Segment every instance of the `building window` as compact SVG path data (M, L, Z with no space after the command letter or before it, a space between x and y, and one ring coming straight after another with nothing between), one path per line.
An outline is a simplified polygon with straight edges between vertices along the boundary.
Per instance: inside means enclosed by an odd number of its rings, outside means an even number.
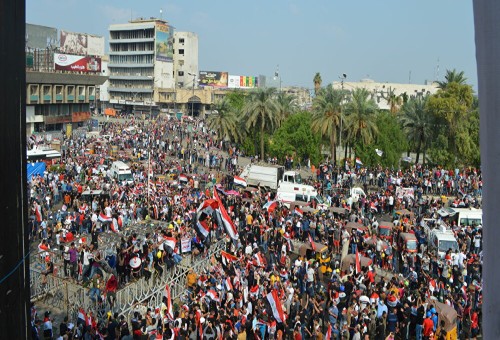
M179 53L180 55L184 55L184 49L179 49Z
M179 42L180 44L184 44L184 38L179 38Z
M184 76L184 71L178 71L178 76Z

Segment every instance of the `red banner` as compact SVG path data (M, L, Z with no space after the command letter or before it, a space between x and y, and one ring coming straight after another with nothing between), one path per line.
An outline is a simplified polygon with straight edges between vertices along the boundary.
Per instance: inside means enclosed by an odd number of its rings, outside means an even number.
M54 66L55 70L67 71L80 72L93 73L97 72L101 72L101 58L97 57L89 56L81 56L65 54L54 53Z

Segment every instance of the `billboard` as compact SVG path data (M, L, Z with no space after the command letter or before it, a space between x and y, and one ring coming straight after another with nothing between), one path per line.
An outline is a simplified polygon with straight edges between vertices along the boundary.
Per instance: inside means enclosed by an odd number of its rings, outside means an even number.
M65 53L78 54L82 55L87 54L87 35L85 34L69 32L62 30L60 32L60 47Z
M228 72L208 71L200 71L199 74L199 86L208 86L220 88L224 88L228 87Z
M63 52L71 54L86 55L104 55L104 37L94 36L83 33L77 33L60 30L60 47Z
M85 54L92 55L103 56L105 51L105 42L104 37L91 35L87 35L87 53Z
M32 49L44 49L58 46L57 29L40 25L26 24L26 47Z
M54 53L54 69L57 70L66 71L83 72L90 73L101 72L101 58L88 56L81 56L66 54Z
M258 87L258 77L249 76L245 76L229 75L228 88L253 88Z
M172 28L165 24L157 23L155 33L155 44L156 60L161 61L173 61L173 35Z

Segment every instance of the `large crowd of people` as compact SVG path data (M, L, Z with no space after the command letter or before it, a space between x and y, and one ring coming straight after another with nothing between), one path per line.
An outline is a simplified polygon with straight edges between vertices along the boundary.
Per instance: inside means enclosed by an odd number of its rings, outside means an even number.
M60 320L57 331L49 312L42 318L33 307L33 338L92 339L432 339L474 338L480 333L482 294L482 224L460 225L439 213L443 207L480 207L482 184L480 171L475 169L443 169L410 164L404 171L347 164L339 167L327 162L315 168L307 182L315 187L332 208L322 210L274 201L274 193L236 186L232 177L240 173L243 154L237 147L218 141L202 120L180 120L160 118L153 123L130 120L125 123L106 123L98 134L65 139L61 142L63 166L51 167L43 174L33 176L29 182L31 214L29 229L37 260L45 266L42 275L44 283L55 274L86 288L89 299L106 311L104 319L82 309L79 315ZM186 278L185 294L171 302L168 295L160 306L139 305L132 318L117 313L116 292L133 281L155 279L187 257L191 261L197 261L199 256L210 256L210 265L202 272L191 271ZM429 246L428 230L445 224L453 233L458 245L441 256ZM125 160L132 168L133 182L119 181L111 175L110 166L115 159ZM227 224L216 214L200 210L204 203L216 198L236 230L237 238L227 232ZM226 240L225 251L213 254L209 252L210 246L221 238ZM410 233L416 240L416 246L410 249L400 239ZM356 198L349 196L349 189L355 186L363 188L366 194ZM388 238L379 237L383 222L392 222ZM295 161L287 157L284 165L291 170ZM108 242L111 234L117 242ZM181 247L187 238L187 250Z

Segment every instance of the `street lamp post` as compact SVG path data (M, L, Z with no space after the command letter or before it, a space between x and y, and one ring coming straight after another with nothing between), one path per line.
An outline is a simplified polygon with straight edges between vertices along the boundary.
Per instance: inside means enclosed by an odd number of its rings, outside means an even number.
M150 132L148 140L148 163L147 184L147 211L149 216L150 210L150 185L151 163L151 154L152 150L151 145L153 141L153 137ZM152 106L154 98L154 76L148 76L152 81L151 83L152 89L150 101L149 114L149 120L148 124L150 128L151 127L152 115Z
M194 98L194 94L196 78L196 75L197 74L188 72L189 75L192 76L193 76L192 89L192 98ZM194 119L194 101L192 101L191 104L191 115Z
M341 83L341 93L340 112L340 130L339 143L341 149L342 147L342 139L343 119L343 111L344 91L344 80L345 80L347 76L344 72L342 75L343 76L339 76Z

